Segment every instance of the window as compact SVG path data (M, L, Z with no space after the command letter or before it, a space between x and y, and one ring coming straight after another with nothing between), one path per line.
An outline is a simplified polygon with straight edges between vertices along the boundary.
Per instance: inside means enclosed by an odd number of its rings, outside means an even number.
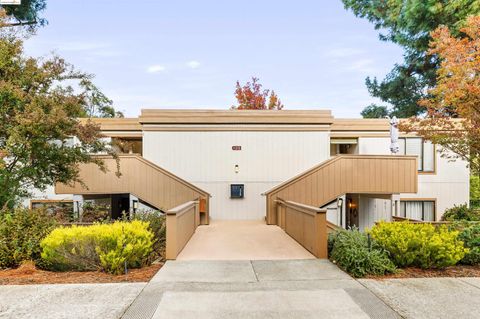
M233 198L244 198L244 184L231 184L230 187L230 197Z
M435 168L435 148L433 144L429 141L425 141L421 138L414 137L410 138L399 138L399 155L412 155L418 157L418 171L423 172L434 172Z
M435 201L411 201L400 201L400 217L416 220L429 221L435 221Z

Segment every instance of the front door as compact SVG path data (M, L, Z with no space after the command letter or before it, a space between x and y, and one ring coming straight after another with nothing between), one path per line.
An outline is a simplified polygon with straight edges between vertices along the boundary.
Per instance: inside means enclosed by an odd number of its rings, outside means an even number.
M122 218L124 214L128 217L130 208L129 194L114 194L116 195L112 195L112 219L114 220Z
M359 222L358 205L357 201L353 198L351 197L347 197L346 216L346 222L347 228L357 227L358 229L359 225Z

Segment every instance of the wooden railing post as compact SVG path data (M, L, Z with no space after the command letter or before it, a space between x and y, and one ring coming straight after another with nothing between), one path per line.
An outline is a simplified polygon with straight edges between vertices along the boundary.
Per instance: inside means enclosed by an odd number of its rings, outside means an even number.
M166 217L166 259L169 260L176 259L177 255L178 248L177 247L177 218L176 214L168 214L167 212Z
M328 233L327 226L326 211L325 210L321 211L317 211L315 217L315 235L316 233L315 240L316 238L315 245L315 251L314 255L318 258L324 259L328 258Z

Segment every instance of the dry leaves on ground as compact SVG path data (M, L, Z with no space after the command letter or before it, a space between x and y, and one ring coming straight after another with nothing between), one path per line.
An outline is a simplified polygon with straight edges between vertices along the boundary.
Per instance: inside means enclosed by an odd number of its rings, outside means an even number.
M129 282L148 282L157 272L163 265L163 263L155 263L149 266L138 269L133 269L129 270L127 275L113 275L103 272L98 271L78 272L54 272L37 269L32 262L28 262L15 269L0 270L0 285L17 285L40 284L56 284L79 283L106 283Z

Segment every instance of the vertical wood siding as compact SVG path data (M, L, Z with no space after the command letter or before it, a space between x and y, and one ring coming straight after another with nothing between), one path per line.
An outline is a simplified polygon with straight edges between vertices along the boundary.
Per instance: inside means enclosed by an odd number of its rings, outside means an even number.
M277 205L283 213L282 222L285 232L318 258L328 258L327 243L328 230L326 216L326 210L290 201L284 201L281 199L276 200Z
M119 158L121 176L117 178L116 171L116 160L107 156L100 156L104 162L108 170L106 173L101 172L99 168L93 164L84 164L80 165L80 179L86 184L87 188L82 187L79 182L72 185L57 184L54 191L58 194L102 194L131 193L149 204L164 211L168 210L186 202L202 198L206 200L206 215L203 223L208 223L208 212L209 194L201 189L191 184L154 164L137 155L120 155Z
M197 201L190 201L176 207L168 211L167 210L166 225L166 259L170 260L175 259L185 246L193 235L198 225L199 220L198 203Z
M277 214L275 204L275 200L279 198L317 207L323 206L341 195L347 193L380 194L407 193L417 193L417 157L405 156L350 155L349 155L340 155L322 163L265 193L267 203L267 224L277 224Z

